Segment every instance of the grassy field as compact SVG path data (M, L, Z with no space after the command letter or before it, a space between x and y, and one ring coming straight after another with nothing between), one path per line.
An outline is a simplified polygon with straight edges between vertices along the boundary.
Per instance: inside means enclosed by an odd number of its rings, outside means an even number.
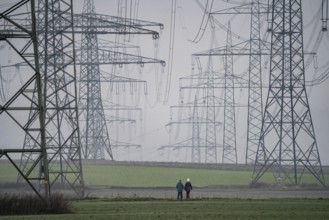
M200 187L220 185L243 185L247 186L251 181L252 171L222 170L207 169L185 168L157 167L145 166L104 165L92 165L88 164L83 166L84 180L85 178L86 185L99 186L116 186L139 187L171 187L176 184L179 179L186 180L186 178L190 178L194 186ZM11 164L2 162L0 165L0 183L15 183L17 173ZM302 183L305 184L317 184L317 182L313 176L305 174ZM261 182L270 184L275 182L271 173L267 173L262 177ZM329 182L329 175L325 175L326 182Z
M19 219L50 219L48 220L65 219L79 220L88 219L132 219L136 220L159 219L260 219L284 219L295 220L310 219L314 220L319 219L329 219L329 200L323 199L267 199L263 200L257 199L193 199L189 201L183 201L159 199L145 199L137 197L132 197L127 199L120 198L108 199L95 199L73 200L72 205L74 212L73 214L50 215L12 216L0 216L0 219L8 219L12 220ZM178 179L184 180L189 176L194 186L203 187L217 185L248 185L251 179L252 171L224 170L185 168L155 167L145 166L105 165L92 165L88 164L83 167L85 181L87 185L98 186L116 186L139 187L172 187L176 184ZM0 165L0 183L6 183L15 182L16 178L16 173L12 165L2 162ZM305 175L304 184L313 184L317 182L310 175ZM262 182L269 183L273 182L272 173L264 175ZM325 175L327 182L329 181L329 175Z
M329 219L329 200L323 200L288 199L266 200L250 200L228 199L194 200L187 201L165 200L145 200L141 199L135 200L130 199L126 200L117 200L96 199L92 200L85 200L73 201L72 205L75 213L71 214L55 215L13 216L1 216L2 220L29 219L33 220L42 219L53 220L66 219L73 220L96 219L116 219L114 220L127 219L141 220L156 219L160 220L169 219L262 219L282 219L297 220L310 219L314 220L321 219Z
M198 169L178 168L156 167L138 167L95 165L89 165L84 167L85 180L87 185L105 185L118 186L141 187L160 187L174 186L180 178L184 183L187 178L190 178L193 182L195 186L201 187L213 185L247 184L250 182L251 172L237 171L232 172L230 171Z
M184 183L187 178L190 178L194 185L198 187L214 186L219 185L242 185L246 186L250 184L252 176L252 171L222 170L187 168L150 167L128 166L89 165L84 165L84 176L87 185L125 186L134 187L170 187L176 184L179 179L183 180ZM312 175L305 174L303 178L302 184L316 184L318 183ZM273 176L271 173L267 173L262 177L261 182L269 184L273 183ZM327 182L329 181L329 175L325 175Z

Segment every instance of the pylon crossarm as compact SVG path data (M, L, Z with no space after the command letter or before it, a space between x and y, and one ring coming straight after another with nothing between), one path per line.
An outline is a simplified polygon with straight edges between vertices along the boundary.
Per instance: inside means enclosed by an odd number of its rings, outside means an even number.
M159 63L163 65L164 66L165 65L165 61L157 59L149 58L136 55L123 53L119 52L116 52L112 50L106 50L98 48L98 59L91 63L87 63L89 65L113 64L117 65L132 64L137 64L143 66L148 63ZM86 65L85 59L81 53L78 53L76 59L76 64L81 65Z
M249 15L253 13L252 8L253 8L253 4L256 4L254 3L247 3L238 6L225 9L211 12L210 14L213 15L225 15L236 14L243 15L241 14L248 15ZM260 14L267 14L269 13L269 9L268 4L266 4L258 2L259 8L261 9L257 12Z
M123 18L106 15L101 15L95 14L91 15L85 14L74 14L73 18L74 20L74 32L78 34L86 33L86 29L90 28L90 23L92 23L93 30L88 31L91 33L98 34L142 34L152 35L153 39L159 38L159 33L156 31L143 28L144 27L160 27L160 29L163 29L163 24L154 22L149 22L133 19L128 20L127 18ZM3 19L9 22L9 23L5 25L5 29L1 30L0 31L1 32L9 34L23 34L20 32L30 33L31 29L31 24L29 20L23 19L21 17L29 13L19 13L20 17L13 16L8 18L5 13L0 13L0 19ZM67 19L62 19L61 27L71 26L72 21ZM56 12L61 14L64 17L70 17L69 13ZM64 29L62 33L72 33L72 30L68 30Z
M124 35L131 34L145 34L152 35L153 39L159 38L159 33L155 31L146 29L141 27L148 26L158 26L162 29L164 24L148 22L148 23L141 21L140 25L137 20L132 19L128 21L127 19L123 18L106 15L99 15L95 13L88 14L84 13L81 14L74 14L74 24L75 28L74 32L76 33L85 34L87 29L90 34L120 34Z
M226 47L226 46L215 48L208 50L192 54L193 57L198 57L207 56L205 57L212 56L225 56L229 55L238 56L248 56L257 55L266 56L270 55L270 47L269 43L265 41L259 40L261 47L258 51L250 51L250 40L247 40L231 46L232 47Z
M93 14L98 20L116 23L116 24L120 24L123 26L130 26L138 28L143 27L158 27L162 30L164 27L164 25L162 23L146 21L137 19L133 19L121 17L113 16L109 15L99 14L95 13L97 14Z
M143 146L136 144L129 143L125 142L117 141L111 139L111 147L113 148L117 148L121 147L128 148L132 147L136 148L140 148Z

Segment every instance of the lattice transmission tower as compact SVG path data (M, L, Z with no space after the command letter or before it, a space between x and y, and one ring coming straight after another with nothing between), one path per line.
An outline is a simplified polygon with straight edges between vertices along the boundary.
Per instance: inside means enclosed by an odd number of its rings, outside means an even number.
M108 128L107 127L101 95L100 65L105 64L119 65L132 64L144 65L146 63L160 63L164 64L164 61L118 52L113 49L102 48L98 46L97 34L151 34L155 40L159 35L157 32L145 29L143 27L152 26L162 27L162 24L142 21L134 19L122 18L96 14L94 0L85 0L82 14L76 16L76 23L81 28L78 32L82 34L77 63L81 65L80 74L79 100L80 106L81 136L83 157L86 159L105 159L105 152L109 155L110 159L114 160L112 152ZM129 78L119 77L115 77L112 82L129 83L138 83L140 81Z
M216 146L217 144L217 137L216 117L215 98L216 100L215 91L215 80L216 76L214 68L212 56L208 58L207 70L208 76L207 74L206 89L206 118L207 122L206 127L206 151L205 162L208 163L217 163L218 161L218 155ZM212 24L212 30L211 28L212 33L211 40L211 47L212 49L214 43L215 37L214 27Z
M74 57L70 57L70 62L65 62L66 51L64 47L73 43L74 39L71 34L66 35L63 31L72 28L72 24L63 27L62 19L72 21L72 7L71 2L57 1L39 1L37 6L34 0L28 1L18 1L13 3L1 13L1 40L7 42L18 54L24 64L29 67L30 71L24 72L20 78L24 83L5 103L1 104L1 114L6 113L24 132L26 141L22 149L7 149L1 150L1 156L5 155L14 165L23 179L29 184L38 196L48 203L50 196L50 187L57 183L67 183L76 190L82 183L82 179L79 161L80 157L75 91L75 71L69 72L67 66L74 63ZM22 153L22 159L19 166L9 155L11 153ZM65 17L59 12L62 10L69 11L69 17ZM25 39L24 43L11 41L17 39ZM69 94L69 89L73 89Z
M73 6L71 0L57 1L51 1L39 0L37 7L37 21L38 47L40 67L43 79L43 101L45 105L45 120L47 157L49 173L49 179L52 189L56 186L68 186L79 195L83 195L83 180L81 164L81 155L78 116L76 82L75 55L70 48L74 46L73 21ZM21 158L20 167L25 173L29 173L31 165L40 159L32 152L30 153L23 153ZM36 145L35 139L26 134L23 149L35 149ZM35 116L35 112L32 108L29 117L31 121ZM18 182L21 182L24 176L18 175ZM33 90L34 98L32 99L36 100L37 92ZM44 168L42 166L39 172L41 173Z
M233 51L232 38L230 24L228 24L228 28L226 42L226 46L221 50L221 54L218 54L218 49L216 48L206 51L198 53L193 54L194 57L201 57L205 56L212 61L208 64L209 72L216 73L212 69L212 63L213 56L224 56L224 72L223 76L219 77L215 75L209 76L209 80L207 88L208 97L214 97L214 90L220 88L224 89L224 115L223 136L222 163L237 163L236 138L235 115L235 104L234 95L235 83L236 77L233 72ZM208 152L207 158L209 158L209 162L214 162L213 159L217 157L217 153L215 150L216 148L209 148L213 150ZM209 131L215 131L213 132L207 132L208 138L207 140L214 140L216 144L216 131L213 126ZM215 111L213 110L207 113L207 117L215 118ZM201 88L205 86L199 83L193 88ZM214 106L214 101L207 107L211 109L213 108L209 106ZM213 19L211 19L213 27L214 26ZM207 144L211 147L213 145ZM183 88L186 89L187 87Z
M237 163L236 139L236 131L235 112L235 108L234 103L235 105L234 88L234 78L233 65L232 44L232 40L230 22L228 24L228 29L226 43L226 54L228 55L224 56L225 81L224 100L224 127L223 142L223 146L222 163Z
M195 96L193 111L193 117L194 119L192 123L192 143L191 162L194 163L200 163L201 161L201 148L200 150L201 143L200 134L201 130L200 129L200 125L198 119L198 112L197 103L197 99ZM195 120L196 119L198 120Z
M260 37L261 29L261 14L267 15L268 11L268 5L263 3L259 0L252 0L250 3L241 5L231 8L224 9L219 11L212 12L213 15L250 15L250 39L244 42L232 46L231 53L234 56L249 56L248 80L246 84L235 85L241 88L248 88L248 109L247 132L247 144L245 162L252 165L255 160L261 130L263 111L262 88L262 56L269 55L269 50L266 42ZM215 54L225 56L225 51L221 50L217 50ZM263 36L266 40L267 35Z
M171 147L178 148L183 146L190 148L192 152L191 157L191 161L200 163L203 159L200 157L204 155L204 163L218 163L218 150L224 146L219 143L217 136L218 126L223 124L219 122L217 115L219 108L224 106L222 101L215 93L217 86L216 81L218 81L218 73L214 70L212 57L209 57L206 71L202 73L198 57L193 54L193 58L197 60L200 72L184 78L180 78L180 87L181 97L183 100L183 90L196 90L196 94L194 102L182 103L178 106L171 106L181 110L193 108L193 116L198 111L206 112L204 116L192 117L188 121L192 127L192 133L189 139L170 146L162 146L162 148L167 147ZM212 23L212 28L211 47L213 47L215 36L214 27ZM205 128L204 138L201 134L196 134L197 129L201 133L201 125L206 127ZM183 122L179 121L170 123L171 126L174 123L180 124ZM197 99L198 95L202 98ZM200 153L201 149L205 151Z
M250 34L250 44L249 67L249 73L248 100L248 111L247 134L247 141L246 156L245 160L246 164L250 164L254 163L256 156L257 149L259 142L262 124L263 108L262 85L262 55L261 57L262 40L260 36L261 25L260 16L261 11L260 4L259 0L253 0L251 5Z
M94 19L96 14L95 9L94 1L90 0L85 0L84 2L82 15L86 16L86 26L82 29L81 44L81 57L80 78L79 91L80 119L83 125L81 138L83 157L86 159L105 159L105 150L113 161L113 158L107 126L102 103L101 94L100 72L99 57L97 33L95 35L96 27Z
M207 99L208 99L207 95L198 99L196 94L194 101L185 103L181 103L180 105L172 106L170 107L171 111L178 111L182 113L189 112L190 117L184 118L170 122L166 126L170 127L170 133L175 129L172 129L173 126L177 126L179 131L181 126L187 126L190 128L188 138L174 144L161 146L158 150L162 151L166 149L177 150L184 149L191 153L191 163L198 163L207 162L207 148L209 147L206 140L205 132L202 131L202 127L207 127L208 123L213 123L217 127L223 124L217 119L213 122L206 118L202 113L208 106ZM224 106L217 98L213 101L215 102L214 106L216 109ZM222 148L222 145L218 144L214 146L217 150Z
M309 173L323 185L325 184L319 153L314 131L310 108L306 91L305 84L304 54L303 41L303 20L301 0L272 0L272 7L271 59L270 66L270 84L266 102L261 135L256 157L252 184L256 184L266 172L272 171L277 182L289 183L297 185L301 183L304 176Z
M197 63L200 73L186 77L180 78L180 90L182 95L184 90L196 90L199 95L203 93L202 99L198 100L197 108L203 108L206 115L205 116L206 119L204 123L206 128L205 137L204 141L201 141L200 149L205 148L205 162L212 163L218 163L219 148L222 149L221 162L226 163L237 163L237 159L235 130L235 107L242 107L244 106L234 102L234 89L239 88L248 88L248 81L240 78L233 74L233 56L237 55L237 53L244 53L247 51L239 52L240 48L232 45L232 38L229 26L227 36L227 43L225 47L221 48L216 48L203 52L192 54ZM213 68L213 56L223 56L225 73L220 73ZM207 71L203 72L199 58L204 56L208 58ZM223 144L219 144L218 132L221 130L217 127L223 124ZM219 109L224 109L224 123L219 122L218 118L218 113ZM182 104L178 106L172 106L172 108L179 108L181 109L193 107L192 102L186 104ZM225 89L224 99L222 99L214 92L220 89ZM213 16L211 19L212 31L215 25ZM212 38L213 43L215 35L213 30ZM179 143L174 147L178 148L182 143Z

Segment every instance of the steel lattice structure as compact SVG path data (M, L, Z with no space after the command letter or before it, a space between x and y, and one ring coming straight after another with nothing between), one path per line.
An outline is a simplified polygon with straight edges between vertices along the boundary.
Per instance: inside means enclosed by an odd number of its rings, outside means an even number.
M250 15L250 40L241 43L236 45L232 46L230 53L235 56L249 56L249 70L248 68L249 77L247 84L239 82L234 85L235 87L244 88L248 88L248 110L247 133L246 163L254 163L259 140L262 123L263 110L262 91L262 69L261 56L265 55L269 55L269 50L265 42L260 37L260 18L261 14L268 14L268 5L262 3L258 0L252 0L250 3L218 11L212 12L215 15L229 15L233 14L238 15ZM211 54L217 56L225 56L229 55L224 48L219 48ZM237 81L242 81L236 78L235 78Z
M207 103L206 112L206 119L208 123L206 125L206 153L205 162L212 163L217 163L218 160L217 155L217 151L216 147L217 143L216 133L216 117L215 98L216 100L215 93L215 72L213 66L213 62L212 57L209 57L208 62L208 67L207 65L208 72L206 86L207 87L206 92L207 92L206 97L206 105ZM213 47L214 37L215 37L214 30L214 26L212 23L212 30L211 47Z
M185 118L177 121L173 121L165 125L170 127L175 126L179 126L184 125L191 126L191 135L189 138L174 144L161 146L158 150L171 149L175 150L183 148L191 149L191 163L198 163L207 162L207 148L209 148L207 142L206 137L203 137L201 129L203 125L207 127L209 123L213 123L217 127L223 124L216 119L216 121L211 121L207 117L207 112L205 118L201 116L199 112L209 107L208 98L206 94L205 96L198 99L196 95L194 101L186 103L182 103L178 105L172 106L170 108L172 112L177 110L182 111L192 112L191 117ZM223 100L220 100L217 96L214 99L214 108L218 109L219 108L224 107ZM216 148L216 152L224 146L217 144L211 147Z
M236 142L235 113L235 104L234 97L235 81L237 77L233 73L233 57L235 54L234 48L232 44L232 38L229 24L227 35L226 46L220 50L217 48L202 52L193 54L194 57L206 56L209 60L208 65L208 76L204 78L199 78L197 83L187 86L182 86L180 90L187 89L199 89L203 88L207 90L207 119L208 121L206 134L207 136L207 140L212 140L212 143L207 143L208 148L212 150L207 153L206 162L217 162L216 139L216 126L210 122L215 122L215 101L214 103L215 98L214 91L219 88L225 89L224 100L224 118L222 159L222 163L237 163ZM224 67L225 71L224 75L220 77L212 69L213 56L224 56ZM246 86L247 82L240 78L239 81Z
M223 142L223 146L222 163L237 163L236 140L236 133L235 110L235 105L234 107L235 102L234 91L234 83L233 60L233 56L231 52L232 44L232 40L230 23L228 23L228 29L226 43L226 50L227 54L224 58L225 79L224 102L224 125Z
M82 43L78 44L78 48L74 49L73 44L64 45L66 50L64 56L59 56L63 63L72 64L72 57L74 57L75 64L91 69L99 69L99 65L106 64L112 64L121 66L125 64L137 64L142 66L146 63L160 63L164 65L165 61L115 51L117 48L132 47L113 43L114 46L102 45L102 49L98 45L97 35L102 34L146 34L151 35L154 39L159 36L158 32L142 28L157 26L163 28L163 24L137 20L131 20L124 18L97 14L91 9L91 13L74 14L72 19L72 11L65 9L60 9L56 12L61 14L59 17L65 18L60 21L62 29L60 33L64 36L72 35L73 33L79 33L86 37L81 37L85 39L89 37L94 39L91 41L86 40ZM101 78L99 71L90 71L95 74L88 75L89 79L83 78L85 75L80 76L80 95L82 93L82 99L80 99L81 112L85 111L87 104L82 101L88 92L84 88L91 89L95 88L92 95L95 99L92 98L87 100L98 100L95 106L91 107L92 111L98 112L95 120L91 124L95 125L95 121L98 121L96 128L91 129L94 131L98 130L103 135L90 135L97 139L91 138L93 142L103 143L108 142L107 135L105 124L98 119L104 118L102 103L96 96L100 97L100 82L121 83L128 83L131 87L131 92L133 91L132 86L137 83L145 83L145 81L109 74L103 73ZM82 117L81 125L82 124L81 130L84 137L82 140L89 139L89 135L86 135L85 123L87 120ZM33 148L33 142L27 137L24 145L29 146L26 148ZM94 8L94 1L86 1L87 8ZM92 157L89 153L85 153L92 158L104 158L104 153L100 153L101 156ZM7 28L13 30L18 29L12 25L7 25ZM18 63L14 66L26 66L26 63ZM74 30L66 27L72 27L72 21L74 21ZM26 26L25 20L19 22ZM25 159L31 157L28 155L23 155ZM89 52L94 56L86 56ZM89 84L85 88L81 84ZM43 19L40 12L39 20ZM108 147L108 151L111 156L111 151ZM87 118L92 121L94 117ZM89 151L82 148L84 152ZM94 115L89 112L88 115ZM101 147L102 151L106 149ZM85 44L87 42L90 44Z
M191 157L191 162L201 162L201 156L200 149L203 148L205 149L205 157L204 159L206 163L218 163L218 148L222 148L223 146L218 144L217 136L217 126L220 124L216 118L216 111L221 104L218 98L215 94L216 82L218 79L218 75L213 68L213 63L212 57L209 57L207 67L207 72L193 75L183 79L180 79L180 90L189 89L205 89L206 92L200 100L195 99L194 103L188 103L188 105L183 104L177 107L181 109L186 108L193 108L193 115L197 113L198 108L204 108L206 113L204 120L199 117L192 117L188 123L192 124L192 137L182 142L169 146L162 146L162 148L167 147L172 147L176 148L183 147L191 147L192 152ZM195 133L198 131L200 132L200 124L205 124L206 130L205 134L205 138L201 138L199 134ZM213 47L214 37L214 24L212 23L212 31L211 47ZM185 79L187 79L189 86L187 87L183 86ZM197 81L196 85L189 79L194 79ZM199 104L198 101L203 101ZM182 123L181 121L176 123Z
M52 1L38 0L38 44L41 70L43 78L43 101L45 104L46 144L48 160L49 178L50 183L53 188L57 186L62 187L68 186L79 195L83 196L83 181L81 161L81 149L79 133L78 114L76 82L75 57L75 53L72 53L70 47L74 48L73 19L73 8L71 0L61 1ZM35 155L26 153L22 155L20 168L27 171L30 163L36 160ZM24 142L24 149L34 149L35 145L34 141L27 135ZM33 117L34 113L31 110L30 117Z
M50 185L48 167L47 148L47 135L45 119L46 108L44 100L45 96L43 95L44 89L42 80L43 76L38 49L38 29L36 17L36 6L34 0L15 1L11 3L12 5L0 13L0 40L7 43L18 55L30 69L20 77L24 81L21 87L18 88L15 93L11 94L6 102L0 104L1 108L0 115L3 120L6 114L24 133L34 143L33 148L9 149L4 149L0 150L0 157L6 156L16 168L18 172L40 198L49 204L50 192ZM28 166L22 168L14 161L10 155L12 153L19 153L26 154L31 156ZM14 29L8 28L10 24ZM21 22L25 22L23 26Z
M95 10L94 1L86 0L84 2L82 15L85 15L86 21L82 29L80 58L81 57L80 77L79 92L80 118L83 125L81 129L82 133L81 137L83 157L86 159L88 158L97 159L105 159L105 150L113 161L113 158L111 146L105 118L101 96L100 72L99 61L99 56L97 34L95 34L96 28L94 19L90 19L96 15Z
M228 29L226 46L220 49L216 48L203 52L193 54L193 57L198 61L199 57L204 56L208 57L207 72L194 75L180 79L180 90L182 91L188 89L205 90L206 94L202 99L204 100L204 104L199 104L195 107L202 107L206 109L206 118L205 122L206 128L206 134L205 143L200 145L199 147L205 147L205 162L210 163L218 163L218 148L222 147L222 154L221 163L237 163L236 139L235 116L235 106L241 107L241 105L237 105L234 100L234 93L235 85L238 81L240 87L247 88L249 82L237 77L233 73L233 57L237 52L240 53L240 50L235 48L232 44L232 35L231 37L230 26ZM221 107L224 108L224 120L223 145L218 144L216 128L219 124L216 118L216 110ZM224 66L225 72L222 76L213 69L213 56L224 56ZM219 88L225 89L224 100L218 102L219 98L215 94L215 90ZM176 108L180 108L192 107L192 105L186 106L182 105ZM182 142L172 146L178 147L182 145ZM195 133L192 130L192 140L194 140ZM212 29L214 30L214 24L211 18ZM189 81L186 86L185 81ZM213 37L215 36L213 32Z
M254 0L251 5L251 12L250 35L250 44L249 67L249 75L248 98L248 112L247 135L247 143L245 163L249 164L253 164L255 160L261 131L262 123L263 109L262 86L262 68L261 51L261 47L262 41L260 37L260 5L259 0Z
M81 136L83 156L86 159L105 159L105 151L113 161L113 157L109 134L107 127L101 95L100 65L105 64L119 65L132 64L144 65L146 63L160 63L164 64L164 61L115 51L114 49L103 49L98 46L98 34L151 34L155 40L159 35L157 32L145 29L142 27L155 26L163 27L162 24L103 15L96 14L95 8L93 0L85 0L82 14L75 16L76 25L75 26L75 31L82 34L81 39L81 44L77 54L77 64L81 66L80 73L79 96L81 131ZM145 82L128 78L111 76L111 82L132 83L143 83Z
M197 97L195 97L193 109L193 119L194 119L192 123L192 143L191 162L194 163L200 163L201 161L201 152L200 148L201 144L200 135L200 127L198 119L198 114L197 101Z
M311 173L323 186L325 183L316 140L305 85L305 76L304 63L302 13L302 9L301 0L272 0L272 23L271 46L270 81L270 85L266 102L261 135L256 158L252 184L256 184L265 173L271 170L274 174L276 181L294 184L300 184L305 173Z

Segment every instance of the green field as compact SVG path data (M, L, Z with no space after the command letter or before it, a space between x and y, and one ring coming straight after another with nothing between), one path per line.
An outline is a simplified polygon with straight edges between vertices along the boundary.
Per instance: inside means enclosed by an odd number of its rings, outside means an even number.
M263 200L257 199L193 199L189 201L181 201L166 199L145 199L137 197L132 197L125 199L117 197L110 199L95 199L73 200L72 205L74 213L70 214L52 215L14 216L1 216L0 219L51 219L71 219L75 220L92 219L132 219L136 220L159 219L261 219L284 219L295 220L310 219L314 220L319 219L329 219L329 200L325 199L267 199ZM250 171L186 168L182 168L119 165L83 165L84 177L87 186L110 186L145 187L174 187L178 179L184 180L189 176L194 186L201 187L220 185L237 185L246 186L250 183L252 172ZM16 173L12 165L8 163L0 162L0 183L14 183L16 179ZM304 184L315 184L316 180L310 175L305 175ZM272 174L268 173L262 178L262 182L267 183L273 183ZM326 173L325 177L328 183L329 177Z
M190 178L194 185L198 187L225 185L240 185L245 186L249 185L252 179L252 171L224 170L205 169L187 168L179 168L157 167L124 166L93 165L84 165L84 176L87 185L124 186L133 187L165 187L169 186L172 187L180 179L182 179L184 183L187 178ZM318 184L317 180L311 175L305 174L302 180L301 184ZM269 184L273 183L274 181L272 173L267 173L262 177L261 182ZM325 175L327 182L329 181L329 175Z
M117 166L95 165L89 165L84 167L85 180L87 185L98 185L117 186L140 187L166 187L175 185L180 178L185 182L188 177L193 181L194 185L200 187L215 185L229 185L233 184L246 185L250 182L251 172L237 171L210 170L204 169L172 168L162 167L149 167Z
M73 214L52 215L14 216L0 216L3 220L8 219L12 220L19 219L29 219L33 220L42 219L52 220L63 219L75 220L94 219L113 219L117 220L124 219L144 220L180 219L251 219L279 219L300 220L307 219L318 220L329 219L329 200L284 199L268 200L251 200L229 199L193 200L187 201L165 200L145 200L141 199L137 200L117 200L95 199L93 200L87 200L73 201L72 205L75 211Z
M200 187L224 185L238 185L247 186L251 182L252 172L250 171L226 170L203 169L191 168L180 168L162 167L140 166L116 165L92 165L88 164L83 166L83 174L86 185L99 186L116 186L139 187L171 187L176 184L179 179L185 180L189 177L195 186ZM0 183L14 183L16 180L17 173L11 164L2 162L0 165ZM302 184L318 184L315 178L309 174L305 174L302 181ZM262 177L261 182L269 184L274 183L273 175L271 173L267 173ZM329 174L325 175L326 182L329 182Z

